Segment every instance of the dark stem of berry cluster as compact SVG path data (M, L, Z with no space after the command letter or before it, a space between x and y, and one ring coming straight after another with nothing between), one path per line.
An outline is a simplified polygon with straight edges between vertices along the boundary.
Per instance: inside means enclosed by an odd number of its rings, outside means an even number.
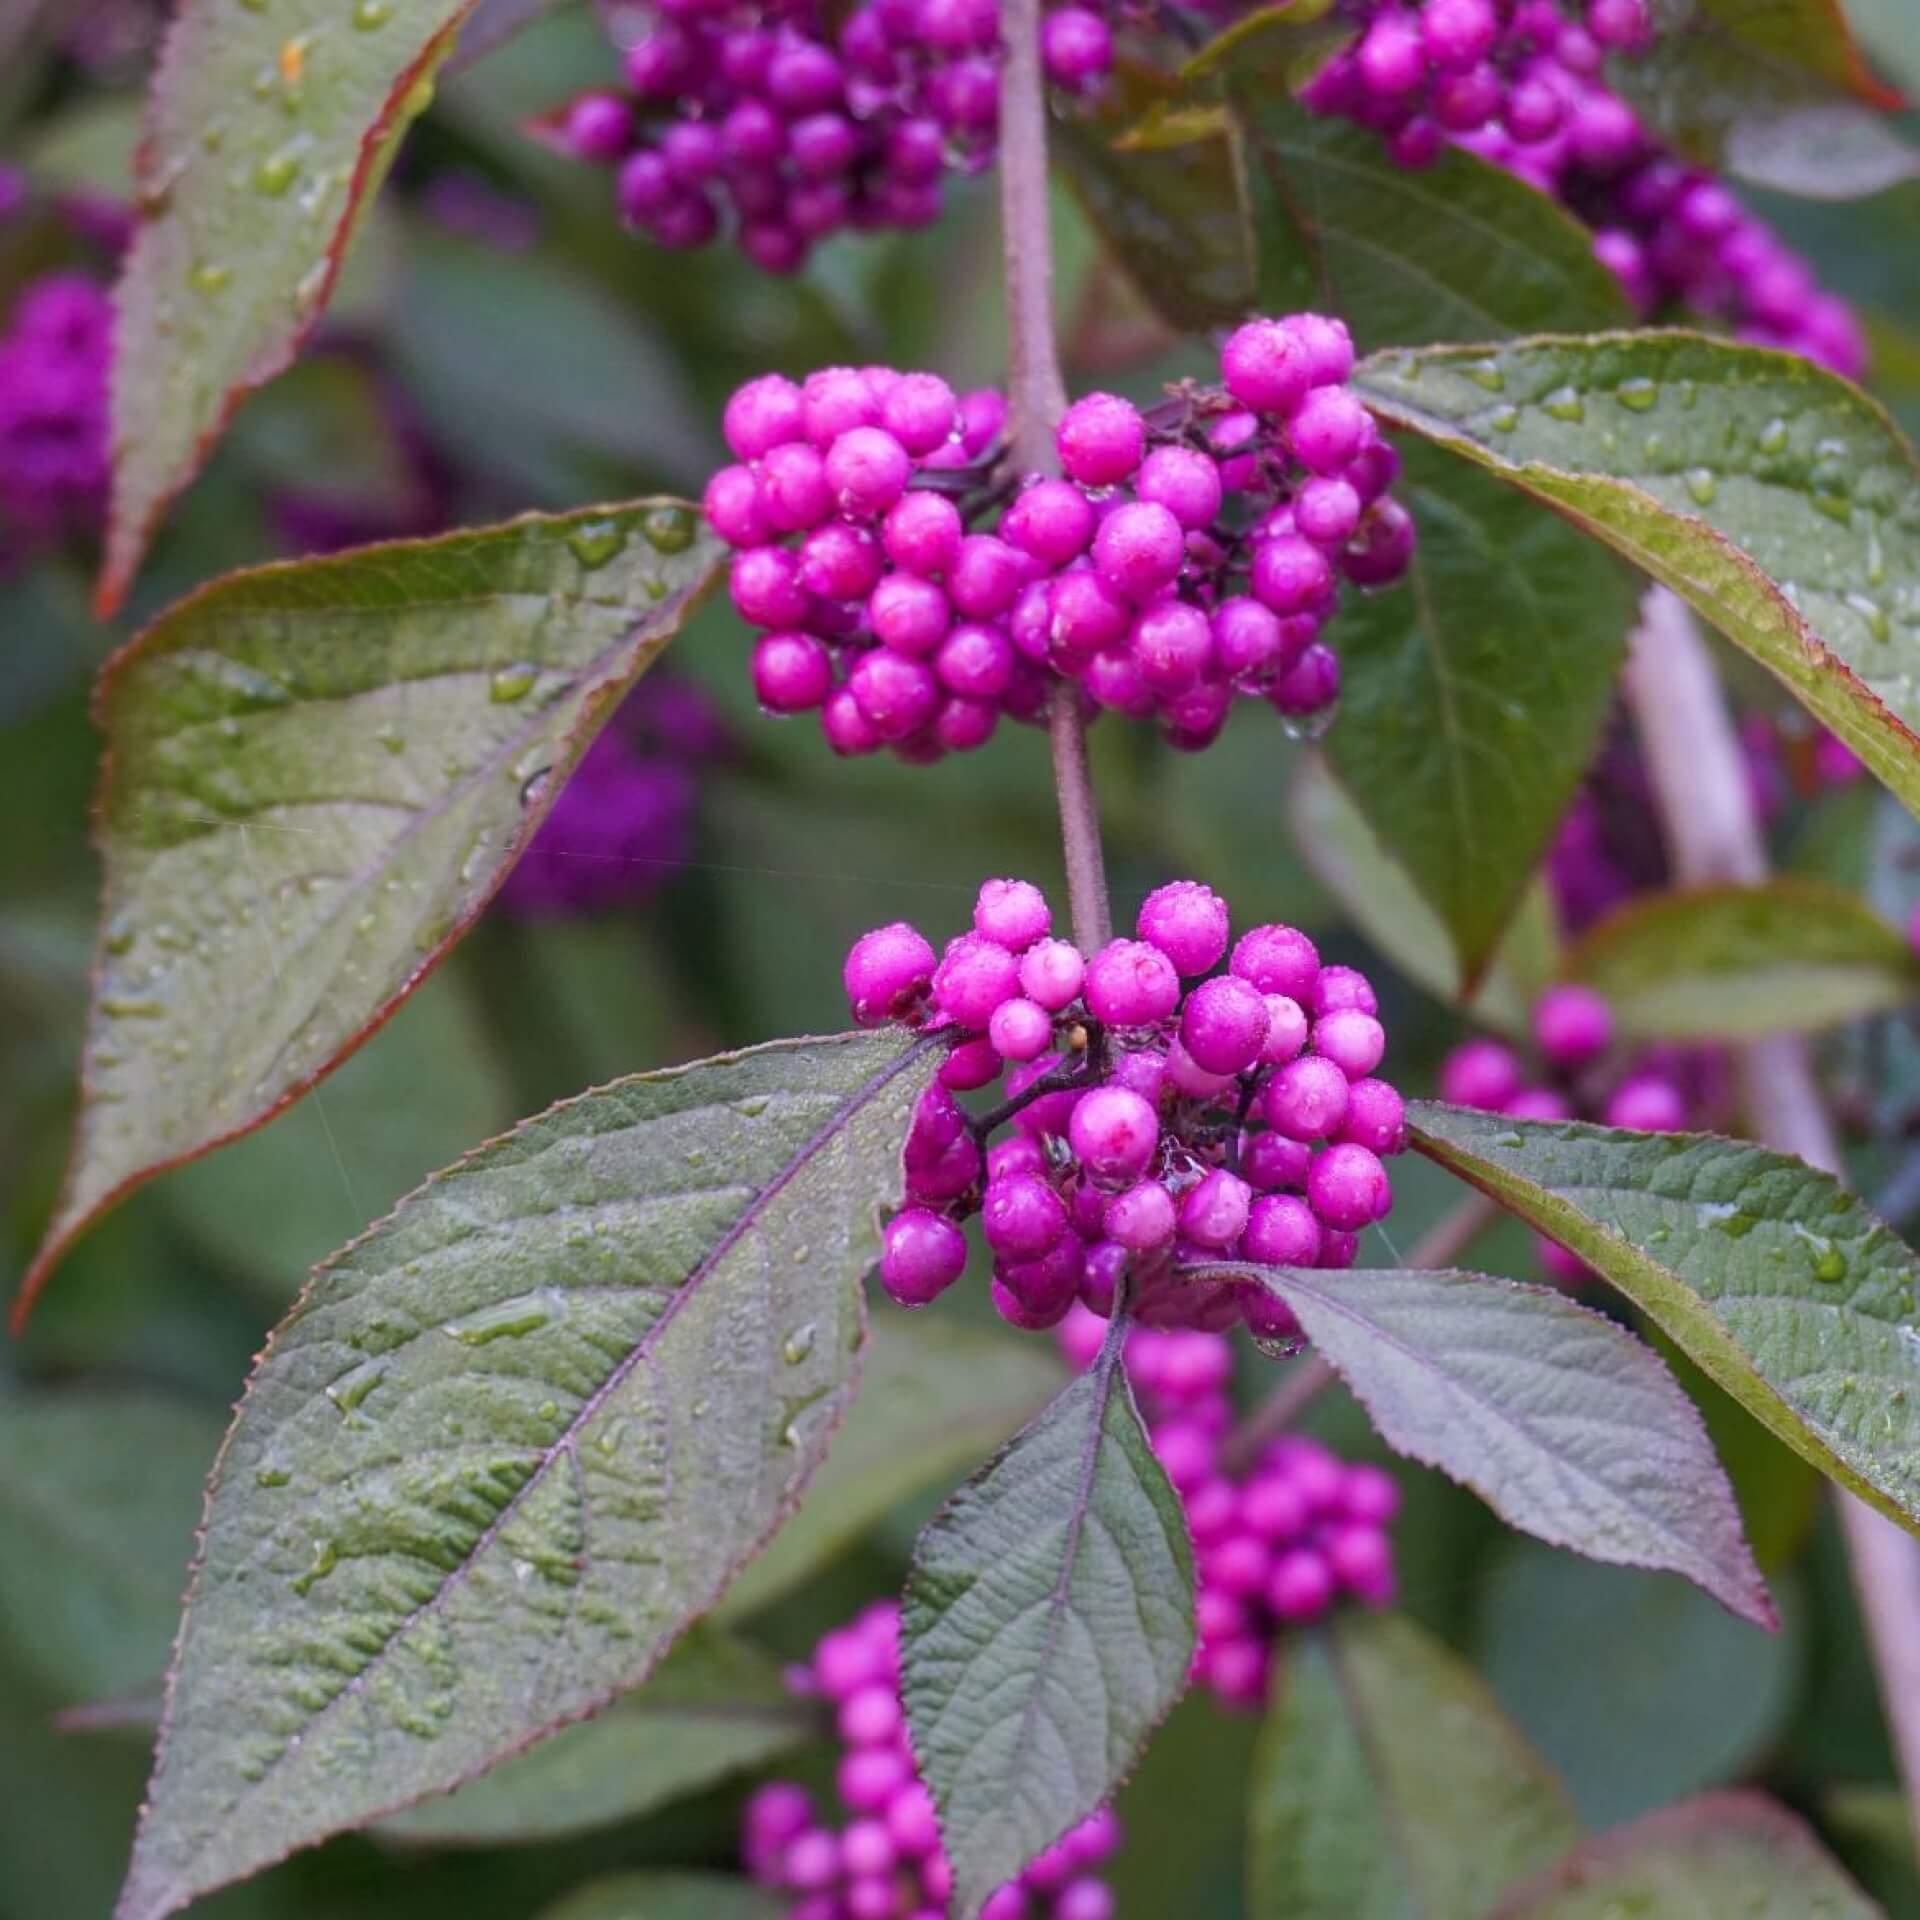
M1675 877L1683 885L1765 881L1769 865L1747 771L1717 672L1689 609L1668 589L1651 589L1631 644L1626 688ZM1920 1823L1920 1542L1859 1498L1835 1487L1853 1578L1879 1678L1882 1701L1913 1817ZM1763 1142L1842 1178L1842 1157L1801 1035L1781 1035L1742 1047L1736 1061L1748 1123Z
M1001 86L1000 155L1004 262L1010 362L1010 448L1015 471L1022 474L1054 470L1054 431L1067 402L1055 337L1045 82L1040 55L1041 0L1004 0L1001 23L1006 46ZM1106 946L1112 934L1097 805L1092 783L1080 689L1065 678L1052 691L1048 724L1055 772L1071 913L1076 941L1089 955Z

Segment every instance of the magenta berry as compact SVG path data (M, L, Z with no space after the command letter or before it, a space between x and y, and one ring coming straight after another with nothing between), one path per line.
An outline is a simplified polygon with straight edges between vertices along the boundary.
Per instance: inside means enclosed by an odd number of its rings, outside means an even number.
M855 1019L862 1025L880 1025L897 1020L917 1021L934 979L935 957L930 944L906 923L895 923L863 936L851 950L844 971L845 985Z
M1236 1278L1185 1280L1180 1266L1245 1259L1294 1266L1351 1264L1358 1234L1392 1202L1381 1158L1405 1147L1405 1105L1376 1071L1385 1042L1370 987L1351 968L1322 966L1306 937L1279 925L1252 929L1233 947L1225 903L1199 884L1177 881L1150 894L1138 922L1151 939L1115 940L1088 963L1073 944L1051 934L1052 912L1038 888L1007 878L982 886L972 929L952 941L939 962L911 928L878 929L849 958L849 992L870 1008L898 1000L904 1019L933 1022L952 1037L939 1084L920 1101L904 1150L909 1206L883 1248L883 1282L905 1302L933 1297L965 1260L958 1240L931 1231L930 1217L953 1227L977 1210L995 1257L991 1293L1002 1314L1021 1328L1053 1326L1078 1298L1097 1314L1110 1313L1122 1285L1146 1324L1217 1329L1243 1317L1267 1339L1297 1337L1273 1296ZM1003 1077L1007 1136L987 1146L951 1096ZM1299 999L1256 983L1284 980L1324 1011L1311 1022ZM1205 974L1232 949L1233 970Z
M1099 488L1129 480L1140 464L1145 444L1145 423L1131 402L1110 394L1092 394L1068 407L1056 434L1057 451L1065 474L1085 486Z
M1548 990L1533 1007L1533 1027L1535 1039L1550 1066L1565 1069L1582 1067L1606 1051L1613 1037L1612 1013L1604 997L1593 990L1576 985L1564 985Z

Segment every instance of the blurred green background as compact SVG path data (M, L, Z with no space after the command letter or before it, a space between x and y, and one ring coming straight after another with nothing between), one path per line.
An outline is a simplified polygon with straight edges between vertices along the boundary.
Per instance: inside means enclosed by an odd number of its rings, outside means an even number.
M89 1920L108 1911L125 1859L204 1474L251 1357L313 1263L464 1148L582 1085L735 1044L844 1025L839 959L858 932L906 916L938 938L961 925L981 876L1017 871L1059 888L1049 774L1038 736L1009 729L987 751L928 770L833 762L808 724L764 722L751 710L744 633L721 605L683 634L671 657L732 722L733 750L701 775L696 849L683 870L635 874L635 904L597 920L526 922L495 911L373 1044L263 1132L140 1192L73 1252L22 1340L0 1346L0 1920ZM663 489L695 493L721 455L715 424L724 395L750 372L882 359L981 385L1002 367L991 183L964 188L937 233L828 245L801 281L769 282L723 248L667 262L613 223L603 176L555 158L519 131L526 117L609 70L591 9L578 6L444 85L373 218L309 361L254 401L169 526L126 623L107 631L86 615L88 553L74 550L0 580L0 1291L10 1292L52 1206L68 1143L97 874L86 827L98 749L86 712L91 674L143 617L207 576L286 551L278 504L289 492L402 529L425 510L464 522ZM1715 1783L1756 1780L1811 1817L1896 1915L1920 1915L1910 1849L1836 1533L1812 1477L1703 1386L1788 1621L1776 1639L1737 1623L1678 1581L1595 1567L1503 1533L1472 1497L1410 1468L1399 1544L1405 1606L1475 1660L1599 1826ZM1423 1093L1460 1024L1355 934L1293 850L1286 813L1300 748L1273 721L1242 716L1197 760L1111 722L1095 734L1119 916L1170 875L1198 874L1232 898L1238 920L1289 918L1381 980L1398 1081ZM741 1783L557 1844L463 1849L353 1836L202 1904L208 1917L521 1920L599 1871L651 1863L730 1865ZM1128 1836L1113 1877L1130 1920L1240 1914L1243 1780L1256 1726L1198 1699L1178 1710L1120 1801ZM52 194L122 190L144 62L137 31L122 55L85 69L40 34L0 62L0 157L26 169L41 198L0 229L0 307L33 271L87 253L45 209ZM1875 322L1887 395L1919 418L1920 190L1857 207L1768 206ZM784 1656L899 1582L909 1543L940 1489L903 1505L836 1565L750 1620L751 1635ZM1079 378L1149 393L1182 363L1108 364L1131 316L1067 202L1058 219L1066 330ZM1793 826L1809 861L1856 872L1872 800L1847 793ZM1390 1264L1450 1198L1442 1177L1411 1165L1377 1261ZM1345 1449L1380 1453L1354 1407L1330 1394L1313 1424ZM1524 1233L1487 1235L1473 1264L1531 1275ZM1896 61L1906 0L1872 0ZM1246 1354L1242 1390L1255 1395L1268 1364ZM956 1311L988 1326L980 1287Z

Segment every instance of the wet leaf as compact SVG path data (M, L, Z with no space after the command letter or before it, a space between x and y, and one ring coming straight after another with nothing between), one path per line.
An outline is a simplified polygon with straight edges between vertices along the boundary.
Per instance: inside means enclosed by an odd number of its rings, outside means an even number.
M938 1051L891 1033L781 1043L666 1073L635 1076L557 1106L436 1177L319 1271L259 1361L219 1461L170 1681L167 1718L118 1920L155 1920L312 1842L454 1787L638 1684L790 1512L852 1395L879 1209L899 1195L899 1148Z

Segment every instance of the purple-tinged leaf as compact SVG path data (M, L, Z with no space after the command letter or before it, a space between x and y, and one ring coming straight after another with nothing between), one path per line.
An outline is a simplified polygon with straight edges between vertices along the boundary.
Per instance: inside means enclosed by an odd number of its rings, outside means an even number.
M1490 1920L1611 1920L1626 1915L1740 1915L1742 1920L1886 1920L1881 1908L1856 1885L1801 1821L1778 1803L1753 1791L1702 1795L1576 1847L1559 1866L1510 1895L1495 1908Z
M269 1120L359 1046L458 940L506 876L606 717L668 642L716 575L718 547L686 506L652 500L259 569L215 583L175 606L107 666L96 700L108 747L97 821L106 870L101 935L83 1063L83 1099L67 1189L15 1302L16 1324L75 1235L131 1188Z
M177 7L155 71L134 183L140 222L120 280L112 403L115 482L97 604L104 617L121 604L168 503L192 478L246 395L289 365L321 315L363 207L380 184L407 127L432 99L434 76L473 0L276 0L272 7L231 2Z
M1741 1617L1771 1628L1776 1615L1742 1531L1737 1505L1696 1410L1655 1352L1613 1322L1550 1289L1452 1271L1322 1271L1233 1264L1193 1270L1263 1283L1290 1307L1319 1353L1341 1374L1389 1446L1469 1486L1508 1524L1598 1561L1682 1574Z
M260 1359L219 1458L169 1685L166 1721L118 1920L156 1920L303 1847L456 1786L638 1684L791 1511L852 1397L864 1328L862 1279L878 1251L878 1211L898 1198L908 1117L940 1058L937 1045L883 1032L779 1043L670 1072L635 1076L557 1106L436 1177L318 1271Z
M934 1795L955 1874L954 1913L972 1920L988 1896L1068 1828L1108 1800L1186 1684L1194 1642L1192 1557L1183 1506L1148 1442L1122 1366L1118 1324L1097 1361L948 1501L918 1541L902 1604L903 1694L921 1775Z
M1699 1134L1642 1134L1573 1122L1536 1124L1429 1102L1414 1102L1409 1114L1415 1147L1570 1249L1648 1314L1696 1364L1789 1447L1909 1530L1920 1532L1920 1326L1914 1315L1920 1260L1891 1230L1830 1176L1795 1158L1748 1143Z

